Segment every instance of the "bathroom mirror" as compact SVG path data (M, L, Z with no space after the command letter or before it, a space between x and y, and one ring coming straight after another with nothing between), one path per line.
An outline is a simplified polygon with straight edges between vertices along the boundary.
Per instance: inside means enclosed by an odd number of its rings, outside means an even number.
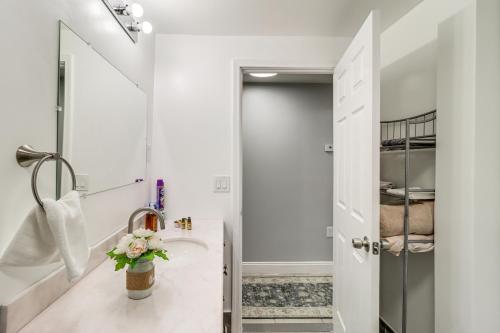
M59 88L58 93L58 150L74 167L77 178L77 189L83 194L89 195L141 181L145 178L146 170L147 104L147 98L144 92L101 55L89 44L62 22L60 22ZM70 185L66 178L62 176L62 167L57 167L57 197L66 192Z

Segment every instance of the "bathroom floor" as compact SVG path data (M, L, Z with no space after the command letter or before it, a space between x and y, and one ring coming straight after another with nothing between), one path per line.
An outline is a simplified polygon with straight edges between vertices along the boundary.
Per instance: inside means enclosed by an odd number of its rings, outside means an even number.
M243 305L242 312L244 332L331 332L333 328L332 319L333 280L332 276L273 276L243 276Z

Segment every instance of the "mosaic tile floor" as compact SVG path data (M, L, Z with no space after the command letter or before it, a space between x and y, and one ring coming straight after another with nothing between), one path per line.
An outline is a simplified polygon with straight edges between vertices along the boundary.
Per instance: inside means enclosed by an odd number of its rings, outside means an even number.
M243 318L254 319L258 318L262 319L269 318L332 318L332 298L333 292L332 283L333 281L331 276L247 276L243 278L243 314Z

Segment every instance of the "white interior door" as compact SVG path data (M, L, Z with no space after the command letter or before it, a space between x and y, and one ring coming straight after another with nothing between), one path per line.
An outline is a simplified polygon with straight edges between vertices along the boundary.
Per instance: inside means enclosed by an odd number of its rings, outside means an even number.
M334 312L335 333L378 333L379 299L379 256L373 254L373 242L379 242L379 160L380 120L380 58L378 12L372 12L366 20L336 67L334 75L334 145L335 149L334 178ZM359 248L354 247L353 239L357 239ZM364 243L360 241L365 237L369 240Z

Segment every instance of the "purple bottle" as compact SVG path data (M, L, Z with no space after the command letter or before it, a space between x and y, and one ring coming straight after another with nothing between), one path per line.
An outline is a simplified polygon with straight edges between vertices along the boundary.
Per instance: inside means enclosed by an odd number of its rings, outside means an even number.
M164 215L164 208L165 192L164 183L163 179L158 179L156 185L156 206L162 215Z

